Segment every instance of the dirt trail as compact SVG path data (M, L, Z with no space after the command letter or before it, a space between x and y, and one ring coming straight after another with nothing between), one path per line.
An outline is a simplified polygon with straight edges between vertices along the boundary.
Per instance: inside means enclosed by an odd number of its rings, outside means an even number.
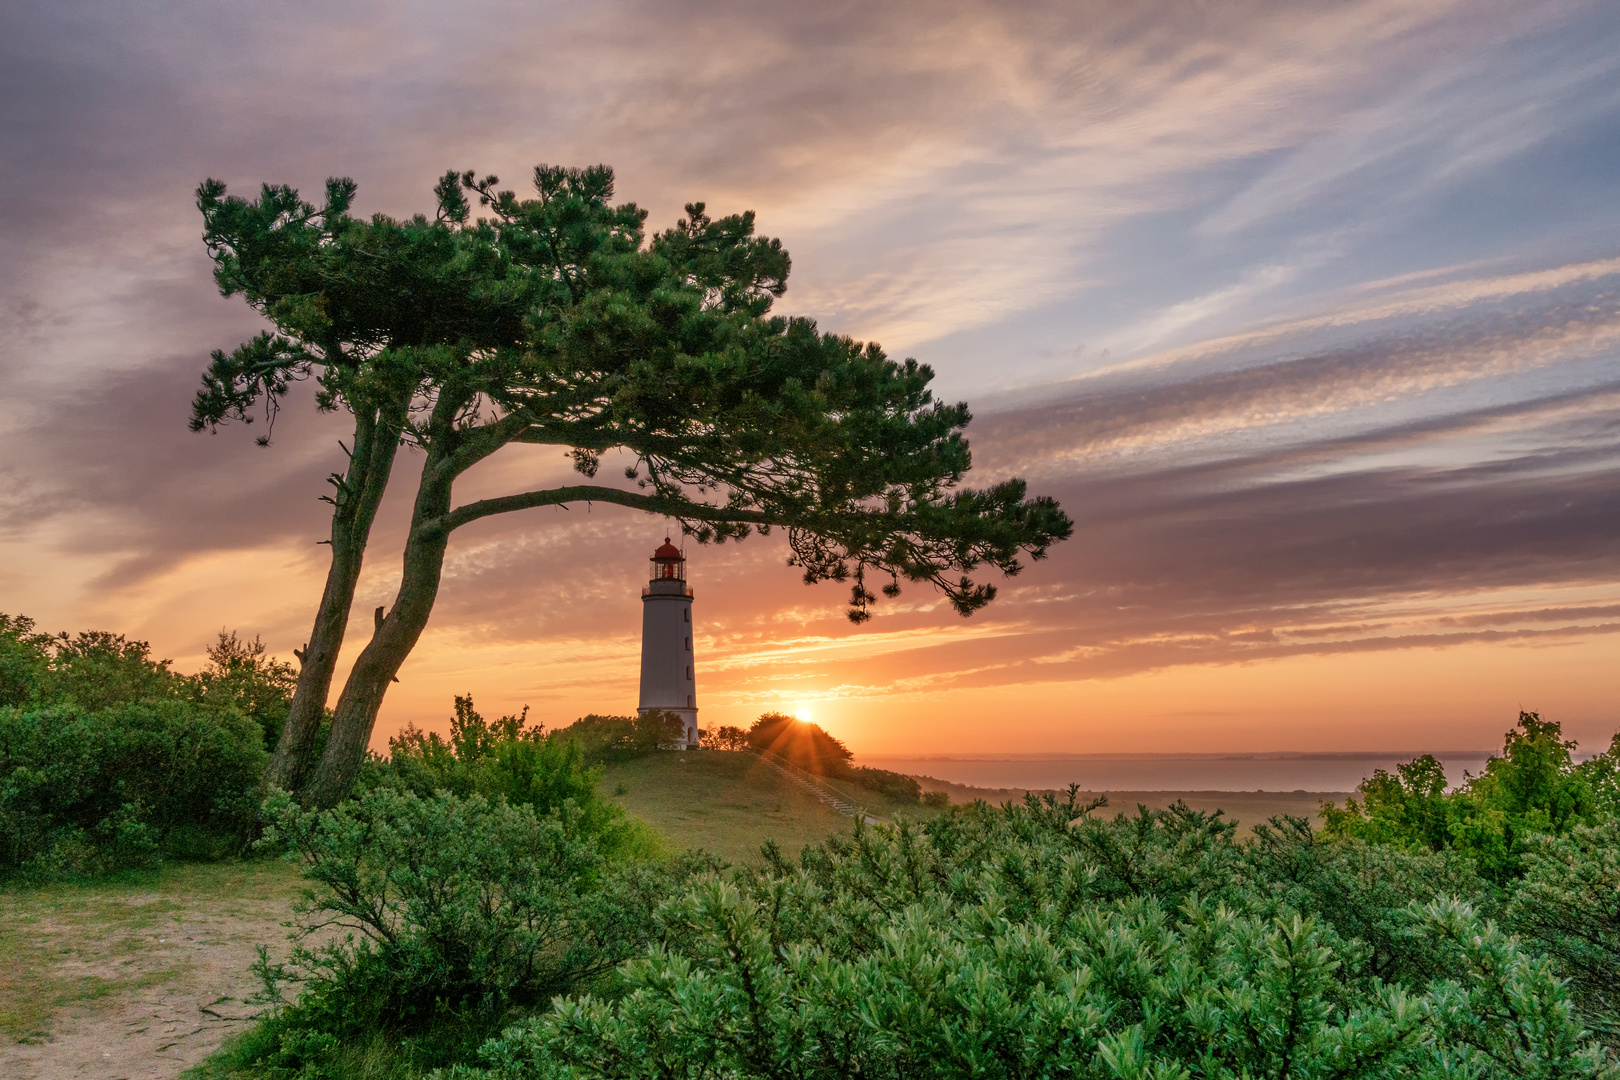
M282 956L287 950L285 922L297 887L295 871L281 863L261 863L214 867L181 867L158 876L151 884L102 889L62 887L0 895L0 966L0 1016L7 1030L0 1051L0 1076L10 1080L59 1080L82 1077L133 1080L170 1080L214 1051L227 1036L248 1026L255 1008L246 1001L257 987L248 969L260 943Z

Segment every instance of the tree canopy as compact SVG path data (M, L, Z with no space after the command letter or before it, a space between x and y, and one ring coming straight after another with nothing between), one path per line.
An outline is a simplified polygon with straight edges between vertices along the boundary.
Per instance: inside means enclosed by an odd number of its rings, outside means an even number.
M1620 785L1616 779L1620 758L1620 734L1606 752L1578 762L1575 742L1562 739L1561 725L1532 712L1521 712L1513 729L1505 734L1502 755L1489 758L1483 771L1449 791L1443 765L1430 754L1398 766L1395 775L1379 769L1360 786L1361 799L1347 798L1343 809L1329 803L1323 808L1327 834L1430 851L1457 850L1476 860L1486 878L1499 883L1523 873L1525 853L1544 834L1560 835L1620 810Z
M964 616L992 601L996 587L969 575L986 565L1012 575L1070 533L1071 523L1051 498L1029 498L1021 479L969 489L968 407L934 400L927 365L889 360L879 346L820 331L812 319L772 314L792 264L779 241L756 236L752 212L714 219L696 202L671 229L647 236L643 209L614 202L611 169L540 166L527 200L472 172L444 174L436 188L437 213L404 220L352 216L353 181L329 180L322 206L303 201L292 188L266 186L253 202L229 196L218 180L203 183L197 195L220 289L241 296L275 326L229 353L215 352L193 406L194 429L275 416L294 383L314 378L318 407L352 412L356 426L347 472L333 475L333 563L271 779L323 803L342 795L363 752L384 693L428 621L450 533L487 516L541 506L600 501L672 517L699 542L725 541L781 527L806 582L848 581L851 619L863 622L874 599L867 573L886 575L885 594L897 595L902 580L931 583ZM339 696L324 760L312 779L305 776L373 517L400 444L425 452L398 594ZM532 489L455 505L452 484L467 470L510 444L557 445L586 482ZM617 452L627 461L622 485L596 480L604 455Z

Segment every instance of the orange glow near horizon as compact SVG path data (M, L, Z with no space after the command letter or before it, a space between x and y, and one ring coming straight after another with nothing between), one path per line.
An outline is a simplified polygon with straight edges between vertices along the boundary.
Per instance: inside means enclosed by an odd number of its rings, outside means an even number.
M850 627L830 589L806 589L764 549L771 541L754 540L740 547L691 551L701 724L747 726L764 711L781 711L816 722L859 754L934 754L1313 751L1474 749L1495 747L1520 708L1538 710L1592 750L1605 745L1616 729L1620 666L1614 663L1614 639L1599 628L1592 634L1191 663L1088 676L1074 672L1068 649L1041 644L1040 627L1029 625L1028 596L1041 594L1041 566L982 615L966 621L940 612L930 596L914 598L919 607L882 609L865 627ZM555 611L558 627L525 640L494 625L454 623L455 593L441 597L441 608L390 692L372 742L377 750L405 724L447 732L453 695L470 692L486 716L523 709L553 729L587 713L631 713L637 688L639 559L629 557L617 583L608 576L584 603L598 621L571 631L568 610ZM45 630L109 627L149 641L182 672L203 666L202 649L222 626L262 634L273 652L288 658L320 588L321 559L268 550L253 559L196 559L138 587L111 595L86 584L78 604L62 606L63 592L13 577L4 582L13 609L40 617ZM363 588L338 679L366 639L372 595ZM1514 603L1596 601L1604 591L1515 596ZM274 579L240 574L245 560L280 566ZM1419 621L1431 618L1416 597L1402 604ZM221 611L213 601L231 595L233 611ZM1459 598L1450 610L1471 609Z
M1620 247L1613 213L1620 177L1594 149L1612 145L1615 25L1603 5L1492 6L1356 0L1330 5L1063 5L619 5L514 5L445 20L327 4L308 33L259 4L184 26L113 12L66 27L41 3L14 35L38 72L6 119L17 153L0 309L0 611L34 617L44 631L116 630L193 672L220 628L258 636L284 660L306 642L328 564L327 475L344 468L353 424L316 408L316 380L293 381L265 448L262 423L191 434L186 417L207 359L268 327L213 281L191 189L219 175L237 196L284 183L318 199L324 176L356 177L356 216L434 214L433 184L449 163L499 174L524 199L534 163L611 165L617 201L645 208L650 237L701 199L714 217L746 212L793 256L792 282L771 309L930 366L935 401L971 404L972 489L1020 477L1074 518L1074 535L1014 577L971 571L1000 595L966 620L923 583L877 601L869 624L846 621L847 582L804 587L781 532L714 547L687 542L699 724L746 726L767 710L811 718L859 755L1424 750L1496 747L1520 708L1538 711L1591 749L1620 729ZM585 714L635 710L647 556L679 523L582 502L495 516L455 531L429 625L386 696L372 746L409 724L445 732L458 693L491 717L523 709L552 729ZM331 699L396 589L422 454L401 450L372 535ZM456 481L458 504L579 481L561 446L511 444ZM275 65L220 64L256 40L275 41ZM624 485L625 456L607 452L596 482ZM332 63L333 44L362 40L365 63Z

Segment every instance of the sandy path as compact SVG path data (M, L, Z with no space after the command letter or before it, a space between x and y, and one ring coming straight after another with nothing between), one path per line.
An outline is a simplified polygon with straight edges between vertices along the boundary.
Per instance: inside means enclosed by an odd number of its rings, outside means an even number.
M282 956L288 949L284 927L298 882L290 866L270 863L241 866L177 868L150 885L103 891L58 888L0 895L8 940L8 972L0 976L0 991L12 1029L0 1050L0 1076L10 1080L58 1080L81 1077L134 1080L170 1080L217 1049L224 1039L249 1024L255 1008L245 1002L257 987L248 969L260 943Z

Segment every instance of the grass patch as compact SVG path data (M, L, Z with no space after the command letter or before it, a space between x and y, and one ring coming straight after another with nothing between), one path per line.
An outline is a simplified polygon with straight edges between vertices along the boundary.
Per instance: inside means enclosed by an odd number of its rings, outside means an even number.
M424 1070L414 1063L411 1048L379 1032L357 1042L332 1044L320 1076L340 1076L348 1080L416 1080ZM275 1036L265 1027L257 1026L227 1039L220 1049L203 1061L181 1073L179 1080L254 1080L272 1075L285 1076L284 1070L267 1070L253 1063L275 1049L270 1042Z
M849 781L820 775L820 783L840 794L850 803L859 807L869 814L891 820L903 819L914 822L930 820L941 811L915 802L909 802L888 798L879 793Z
M299 884L297 868L276 859L209 864L171 865L154 870L122 873L99 879L0 890L0 1036L11 1042L39 1042L49 1034L51 1018L58 1010L177 980L183 977L190 963L161 962L154 954L165 945L164 928L179 922L204 902L217 915L246 914L246 903L295 894Z
M836 833L849 832L854 824L749 752L705 750L696 752L654 754L605 765L600 791L653 827L674 850L706 849L732 862L755 862L764 840L774 839L791 855ZM1120 812L1133 813L1140 803L1159 810L1181 799L1191 808L1208 812L1221 808L1226 819L1247 828L1280 814L1309 818L1319 828L1321 800L1344 798L1339 792L1118 791L1108 793L1107 817ZM873 815L924 822L939 812L923 805L899 803L851 783L823 777L821 782ZM977 788L929 779L924 789L946 789L955 803L982 799L996 806L1010 800L1021 803L1026 789Z
M674 850L708 850L733 863L757 862L761 844L772 838L790 855L833 834L852 830L852 822L749 752L704 750L680 753L660 753L605 765L601 791L654 828ZM874 796L863 802L875 809L881 800Z

